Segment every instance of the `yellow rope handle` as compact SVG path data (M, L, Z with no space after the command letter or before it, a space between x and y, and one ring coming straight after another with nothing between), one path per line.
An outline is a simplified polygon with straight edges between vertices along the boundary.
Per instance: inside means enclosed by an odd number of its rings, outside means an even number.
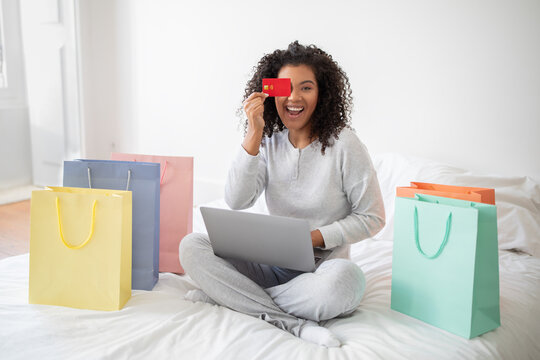
M56 205L58 221L58 226L61 239L65 246L69 248L70 249L79 249L85 246L90 240L94 232L95 216L95 211L97 203L97 200L94 200L92 208L92 218L90 232L87 239L81 244L76 246L73 246L69 244L65 241L64 235L62 229L60 209L59 199L60 198L56 197Z

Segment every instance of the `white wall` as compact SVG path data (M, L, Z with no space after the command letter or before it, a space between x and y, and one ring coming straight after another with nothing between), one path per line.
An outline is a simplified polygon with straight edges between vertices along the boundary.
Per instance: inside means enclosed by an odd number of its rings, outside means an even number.
M30 124L33 184L46 186L62 184L63 160L81 157L81 141L77 45L77 22L75 18L75 0L20 0L20 9L26 83L26 94Z
M28 112L26 108L17 108L5 109L0 109L0 190L8 189L20 186L28 185L32 183L32 173L30 143L30 134L28 116Z
M398 1L275 1L269 2L233 1L115 0L80 0L90 10L84 14L88 27L83 45L90 49L83 58L84 79L88 79L85 96L86 135L88 155L107 158L114 145L116 151L195 156L196 199L203 197L206 190L221 189L230 161L241 141L240 119L235 115L251 70L261 56L296 39L303 43L314 43L333 55L350 77L355 103L353 126L372 154L393 151L435 159L483 173L540 176L540 69L540 2L536 0L494 1L436 1L428 0Z
M130 44L134 36L131 24L134 20L131 11L135 3L128 0L78 0L79 37L81 80L83 135L83 157L109 159L112 151L138 151L135 145L137 129L134 113L137 109L137 105L134 101L134 80L139 76L132 71L134 60Z
M0 88L0 191L30 184L32 183L32 171L28 109L26 103L21 38L19 15L19 4L17 0L0 0L1 10L0 14L3 27L4 53L6 64L8 86Z

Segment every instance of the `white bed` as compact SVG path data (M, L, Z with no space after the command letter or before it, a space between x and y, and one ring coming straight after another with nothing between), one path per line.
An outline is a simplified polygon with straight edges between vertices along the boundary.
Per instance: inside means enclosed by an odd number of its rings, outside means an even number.
M540 184L527 177L519 178L480 176L435 162L393 154L374 157L387 211L387 225L376 238L363 241L352 247L352 260L364 270L367 281L365 297L357 311L350 317L332 320L325 323L343 342L342 347L327 349L301 340L262 321L221 307L181 300L187 291L196 287L189 277L163 273L153 292L133 291L132 298L120 312L102 312L28 304L28 254L0 260L0 358L7 359L301 359L540 359ZM395 186L406 185L413 180L495 188L498 209L500 256L501 327L471 340L464 339L394 311L390 309L393 203ZM197 210L194 217L194 231L205 231L200 214ZM259 202L252 211L264 212L264 202ZM224 201L218 200L208 205L222 207Z

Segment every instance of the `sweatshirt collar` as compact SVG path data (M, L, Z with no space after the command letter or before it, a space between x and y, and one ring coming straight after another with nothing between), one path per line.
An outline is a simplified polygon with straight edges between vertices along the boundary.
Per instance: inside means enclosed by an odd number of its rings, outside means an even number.
M289 138L289 130L286 128L284 128L282 132L283 134L284 139L283 139L287 145L287 147L289 150L296 151L301 152L299 151L304 151L315 146L314 144L318 142L318 140L317 139L313 141L305 147L301 149L297 148L294 147Z

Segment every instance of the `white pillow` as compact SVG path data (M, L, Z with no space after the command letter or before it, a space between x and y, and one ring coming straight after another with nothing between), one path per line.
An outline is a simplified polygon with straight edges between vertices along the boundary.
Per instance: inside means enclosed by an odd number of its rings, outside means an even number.
M200 211L200 206L204 206L208 207L224 209L230 209L223 198L216 200L202 204L194 209L193 216L193 232L204 233L208 234ZM265 200L265 193L263 192L252 207L241 211L256 213L268 214L268 212Z
M409 186L411 181L427 182L451 185L477 187L494 188L497 209L499 249L516 249L540 258L540 183L529 177L512 177L477 175L462 169L422 158L391 153L374 156L373 161L378 177L385 205L386 217L386 226L374 238L393 240L393 220L395 197L395 190L397 186Z

